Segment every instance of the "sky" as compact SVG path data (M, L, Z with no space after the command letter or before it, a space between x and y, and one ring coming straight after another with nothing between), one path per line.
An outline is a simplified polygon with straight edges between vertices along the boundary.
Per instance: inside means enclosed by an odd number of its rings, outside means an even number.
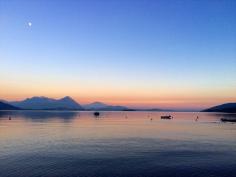
M227 102L236 102L236 0L230 0L86 0L61 0L56 1L38 0L0 0L0 99L11 100L21 100L28 97L37 96L43 96L58 98L69 95L82 104L99 101L116 105L120 104L133 107L153 107L183 109L200 109Z

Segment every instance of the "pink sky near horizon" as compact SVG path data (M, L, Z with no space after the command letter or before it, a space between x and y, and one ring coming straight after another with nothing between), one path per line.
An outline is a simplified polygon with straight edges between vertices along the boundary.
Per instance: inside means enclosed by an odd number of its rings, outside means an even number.
M57 99L61 98L65 96L69 96L81 104L86 104L97 101L106 103L106 104L127 106L133 108L156 108L175 109L179 110L186 109L190 109L199 110L220 104L231 102L236 102L236 96L228 96L233 94L233 91L224 93L216 92L206 93L206 90L202 96L203 92L192 92L188 93L181 90L181 89L177 92L173 93L167 92L165 94L163 90L159 95L158 92L145 93L145 91L141 91L133 90L120 92L113 90L98 92L90 90L85 90L69 92L58 90L50 91L50 88L47 93L46 91L22 88L11 87L3 89L4 87L0 91L0 99L11 101L17 101L21 100L35 96L43 96Z

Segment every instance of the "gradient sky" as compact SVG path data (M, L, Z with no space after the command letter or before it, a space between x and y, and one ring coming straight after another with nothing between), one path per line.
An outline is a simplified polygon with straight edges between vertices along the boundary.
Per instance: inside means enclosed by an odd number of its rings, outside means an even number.
M121 104L129 106L161 107L176 108L193 108L200 109L217 104L236 101L236 0L119 0L69 0L59 1L37 0L33 1L27 0L0 0L0 99L17 100L37 95L57 98L68 95L74 98L80 103L86 103L94 101L101 101L112 104Z

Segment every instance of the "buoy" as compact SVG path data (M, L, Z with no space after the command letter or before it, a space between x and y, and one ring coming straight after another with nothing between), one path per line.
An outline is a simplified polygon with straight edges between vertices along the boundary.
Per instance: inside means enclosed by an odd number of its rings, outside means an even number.
M197 121L198 121L199 117L197 116L198 117L194 120Z

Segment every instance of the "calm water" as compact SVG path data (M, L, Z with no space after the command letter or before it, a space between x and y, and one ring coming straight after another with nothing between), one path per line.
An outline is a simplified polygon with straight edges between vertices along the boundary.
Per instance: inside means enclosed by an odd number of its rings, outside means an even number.
M0 111L0 177L236 177L236 124L230 123L221 123L219 118L226 117L236 117L236 115L230 114L202 113L171 113L175 118L172 120L160 120L160 115L164 115L169 113L127 112L102 112L100 118L95 118L92 112L69 112L25 111ZM199 120L195 121L196 116L199 116ZM10 115L13 120L7 120Z

